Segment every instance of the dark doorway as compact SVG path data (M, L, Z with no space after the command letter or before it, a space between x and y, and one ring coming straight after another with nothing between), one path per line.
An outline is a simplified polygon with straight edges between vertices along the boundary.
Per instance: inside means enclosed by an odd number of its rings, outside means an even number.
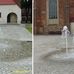
M17 23L17 15L14 13L9 13L7 17L7 23Z

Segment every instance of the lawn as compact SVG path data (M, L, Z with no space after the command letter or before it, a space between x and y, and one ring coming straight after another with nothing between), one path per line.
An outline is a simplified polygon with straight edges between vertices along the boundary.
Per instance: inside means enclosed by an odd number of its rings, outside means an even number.
M26 24L26 29L30 32L32 33L32 24Z

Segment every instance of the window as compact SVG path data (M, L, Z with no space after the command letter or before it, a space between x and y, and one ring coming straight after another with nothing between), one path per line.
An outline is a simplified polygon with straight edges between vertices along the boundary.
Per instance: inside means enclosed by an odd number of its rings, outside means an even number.
M49 0L49 19L56 19L57 17L57 0Z

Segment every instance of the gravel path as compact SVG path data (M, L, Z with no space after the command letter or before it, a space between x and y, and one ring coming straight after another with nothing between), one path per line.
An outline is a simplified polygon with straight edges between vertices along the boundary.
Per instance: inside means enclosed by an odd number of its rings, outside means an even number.
M34 74L74 74L74 62L63 62L62 60L62 62L50 60L51 59L46 59L45 55L46 57L46 55L50 56L48 54L52 51L54 51L57 46L60 47L59 44L60 42L61 44L60 38L61 40L61 36L59 35L49 35L45 36L35 36L34 41Z

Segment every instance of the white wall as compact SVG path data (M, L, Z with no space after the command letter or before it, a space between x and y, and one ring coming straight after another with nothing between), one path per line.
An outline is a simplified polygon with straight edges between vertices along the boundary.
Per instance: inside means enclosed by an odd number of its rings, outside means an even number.
M16 5L0 5L0 14L1 12L0 24L6 24L7 22L7 18L8 14L13 12L13 13L17 14L17 23L20 24L21 22L21 9Z

